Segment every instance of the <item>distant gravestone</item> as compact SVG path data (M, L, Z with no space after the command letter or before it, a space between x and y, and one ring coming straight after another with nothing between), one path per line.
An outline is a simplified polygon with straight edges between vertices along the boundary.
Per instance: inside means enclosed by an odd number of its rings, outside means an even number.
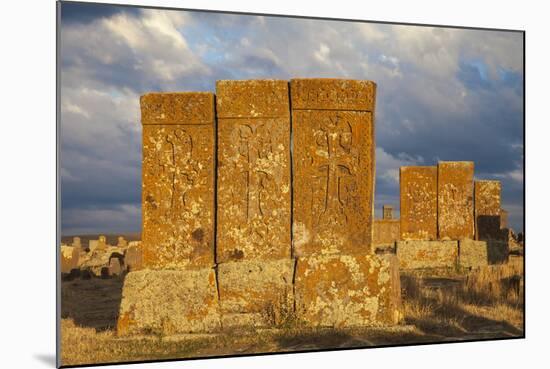
M97 249L100 250L106 250L108 245L107 241L106 236L102 235L100 235L98 240Z
M212 93L150 93L141 97L141 107L143 131L143 179L142 200L143 222L143 264L151 268L178 268L211 266L214 262L214 235L213 231L214 217L214 97Z
M383 217L381 218L386 219L393 219L393 206L389 205L383 205L382 209Z
M90 252L94 251L98 249L99 241L97 240L89 240L89 250Z
M287 81L271 80L250 80L246 81L217 81L216 86L218 129L217 236L216 250L218 262L237 260L271 260L290 257L290 215L291 211L290 168L290 117Z
M122 248L124 248L128 246L128 243L123 236L119 236L117 240L117 247Z
M81 241L80 237L73 237L73 239L72 246L76 248L80 249L82 248Z
M504 209L501 209L500 212L500 227L501 229L505 229L508 228L508 211Z
M501 208L501 185L500 181L479 180L474 182L474 188L475 222L476 240L502 239L500 210Z
M375 155L374 129L375 83L367 81L326 79L294 79L290 81L293 130L293 244L295 255L300 256L341 253L371 253L372 237Z
M437 240L437 168L434 166L408 166L400 168L400 224L401 240Z
M124 258L124 262L126 267L128 271L133 271L141 269L142 265L142 251L141 246L137 245L129 245L125 252Z
M473 186L474 166L474 162L449 162L438 162L438 233L440 239L445 239L458 240L466 238L474 239L474 190Z
M396 241L400 239L400 219L375 219L373 225L373 245L377 246L386 245L391 246Z
M122 272L122 267L119 258L115 257L112 257L109 262L109 275L112 276L117 276L121 274Z
M70 273L72 269L78 268L79 257L80 251L78 248L70 246L61 245L60 259L60 265L61 273Z

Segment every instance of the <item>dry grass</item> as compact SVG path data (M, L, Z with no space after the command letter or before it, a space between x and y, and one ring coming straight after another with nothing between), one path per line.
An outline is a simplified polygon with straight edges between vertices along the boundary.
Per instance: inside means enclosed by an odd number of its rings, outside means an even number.
M403 304L405 321L403 326L390 328L318 329L305 328L290 316L285 318L280 329L247 331L237 329L214 335L195 335L164 337L156 336L126 339L116 337L112 328L117 318L112 314L116 309L122 281L114 280L98 280L65 282L61 348L63 365L217 356L254 353L314 350L348 347L357 347L494 338L523 336L523 301L522 264L518 262L499 266L492 266L473 271L466 275L438 277L402 275Z
M464 277L452 278L419 278L412 275L407 275L402 277L404 300L404 313L407 323L412 324L427 333L444 337L451 339L464 337L467 339L518 336L523 336L523 274L522 263L511 263L503 265L488 266L471 272Z

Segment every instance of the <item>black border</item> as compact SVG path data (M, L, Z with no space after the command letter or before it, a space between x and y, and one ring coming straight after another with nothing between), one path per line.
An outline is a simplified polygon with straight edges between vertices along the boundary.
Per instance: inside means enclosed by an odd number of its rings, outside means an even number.
M526 237L526 107L526 30L435 24L382 21L363 19L330 18L311 16L260 13L203 9L168 7L143 5L57 0L56 7L56 156L56 262L56 367L63 368L95 367L101 366L152 363L246 357L339 351L433 345L510 340L526 339L526 280L526 253L525 249ZM523 296L523 335L519 336L464 340L393 344L370 346L304 350L223 355L187 358L110 362L70 365L61 365L61 283L59 269L61 234L61 207L60 152L61 116L60 112L61 70L60 60L61 50L61 4L72 4L82 4L125 7L131 8L171 10L182 11L237 15L264 16L280 18L307 19L315 20L334 21L428 27L448 28L470 30L509 32L515 32L523 34L523 244L523 277L524 281Z

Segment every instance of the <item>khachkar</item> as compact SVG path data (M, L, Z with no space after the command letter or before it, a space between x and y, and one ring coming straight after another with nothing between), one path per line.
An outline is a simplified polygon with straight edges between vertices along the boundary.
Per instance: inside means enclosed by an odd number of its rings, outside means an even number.
M410 166L400 168L400 203L401 213L400 217L401 221L400 229L401 235L400 240L437 240L437 168L434 166Z
M476 239L479 240L502 239L501 224L501 185L500 181L488 180L478 180L474 182L475 210L475 227Z
M266 326L277 325L286 319L292 308L292 282L294 263L291 257L290 225L291 221L290 146L290 117L287 81L273 80L252 80L248 81L217 81L216 92L218 127L217 233L216 251L222 324L225 328L235 326Z
M394 256L383 257L372 254L372 236L375 154L374 131L375 83L368 81L321 79L296 79L291 81L291 96L293 135L293 251L297 259L295 277L295 294L296 316L308 325L338 327L380 324L395 324L400 318L400 296L397 262Z
M234 260L267 260L290 258L290 215L291 211L290 172L290 117L287 81L267 80L253 80L251 81L218 81L216 85L217 114L218 120L217 237L217 262L224 262Z
M125 278L117 328L118 335L151 333L164 334L212 331L220 327L216 278L214 267L214 121L214 95L210 93L154 93L141 96L141 107L143 130L142 197L142 223L143 269L131 272Z
M400 291L396 258L371 254L374 180L374 83L365 81L327 80L296 80L291 82L294 130L290 129L289 85L286 81L261 80L257 81L221 81L217 83L217 149L215 145L213 95L202 93L170 94L152 94L142 97L143 144L143 269L131 272L125 278L117 330L119 335L151 333L158 334L209 332L236 326L253 327L272 327L294 318L310 326L359 326L396 324L400 317ZM214 190L217 200L216 245L213 232ZM291 141L294 146L294 182L290 181ZM291 240L291 210L294 214L293 234L294 250ZM218 171L217 187L213 182L214 169ZM214 154L218 150L217 167Z
M470 239L474 239L474 198L473 187L474 163L467 161L448 161L438 163L438 235L440 239L449 239L453 240Z
M143 263L145 267L156 268L201 267L214 265L214 133L214 97L212 93L169 93L165 94L146 94L141 99L143 134L142 199L143 209Z

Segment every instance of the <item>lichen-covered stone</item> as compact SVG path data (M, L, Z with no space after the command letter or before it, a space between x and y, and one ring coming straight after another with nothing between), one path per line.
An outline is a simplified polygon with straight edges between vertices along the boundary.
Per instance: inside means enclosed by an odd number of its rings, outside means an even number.
M476 240L500 239L502 234L501 229L501 220L500 216L501 202L501 185L500 181L479 180L474 182L475 229L476 235Z
M141 96L143 135L142 202L142 219L143 265L149 268L170 268L174 269L208 267L214 265L214 236L213 232L214 216L214 97L212 93L160 93Z
M434 166L409 166L400 168L400 224L401 240L437 240L437 168Z
M488 265L489 263L488 247L487 242L483 241L476 241L468 239L464 239L459 241L459 263L460 267L469 268L477 268Z
M438 234L440 239L458 240L466 238L474 239L474 209L473 186L474 166L474 162L440 162L438 165Z
M61 261L60 265L61 273L70 273L72 269L78 269L80 249L76 247L62 245L60 255Z
M290 195L290 119L288 91L288 82L275 80L253 80L249 81L218 81L216 85L217 92L218 140L217 227L216 261L221 263L233 260L263 260L289 258L291 253L290 238L290 214L291 210Z
M143 258L141 245L131 244L126 250L124 255L124 259L125 265L128 271L134 271L138 270L142 268Z
M400 219L375 219L373 225L373 245L377 246L384 245L392 245L396 241L400 239Z
M426 241L414 240L412 241L400 241L396 243L396 252L400 269L404 270L417 269L431 269L442 268L453 269L457 267L458 259L458 241Z
M222 315L222 323L224 328L235 326L247 326L251 327L272 326L280 324L291 314L293 307L293 290L294 260L290 258L272 261L244 261L223 263L218 265L218 276L220 304Z
M375 112L376 85L374 82L365 80L352 80L323 78L307 79L292 79L290 83L291 87L291 93L292 109L309 110L322 110L326 109L335 110L362 111Z
M297 318L307 325L317 327L343 327L366 326L393 325L398 323L402 317L399 275L397 261L394 255L324 255L298 258L295 280L296 312Z
M368 81L359 81L328 79L291 79L291 97L293 133L293 243L295 255L300 256L342 253L370 253L372 244L372 234L375 158L374 119L375 83Z
M129 273L125 277L117 327L118 336L149 334L160 334L164 335L188 333L209 332L220 330L220 321L215 272L211 267L197 270L142 270Z

